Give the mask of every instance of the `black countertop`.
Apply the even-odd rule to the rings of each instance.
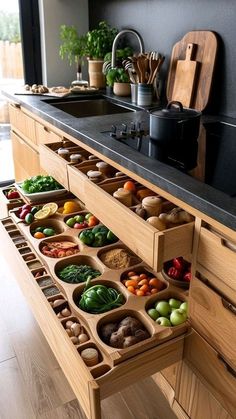
[[[9,100],[18,103],[41,118],[75,138],[77,138],[95,150],[152,183],[210,217],[230,228],[236,231],[236,197],[231,197],[226,194],[183,173],[175,168],[152,159],[144,155],[124,144],[104,134],[105,131],[110,131],[112,124],[119,125],[123,123],[129,124],[133,121],[141,121],[148,122],[148,113],[144,110],[119,114],[81,118],[77,118],[69,115],[45,102],[50,97],[35,95],[16,95],[9,90],[2,92]],[[114,97],[117,103],[130,103],[130,99]],[[225,118],[225,121],[230,124],[232,122],[229,118]]]

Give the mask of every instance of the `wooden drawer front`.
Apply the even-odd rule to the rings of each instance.
[[[143,220],[143,219],[135,214],[128,208],[122,204],[98,186],[87,180],[84,184],[84,192],[86,192],[84,203],[87,208],[93,213],[108,227],[137,255],[153,268],[153,259],[154,241],[156,229]]]
[[[154,269],[158,271],[162,269],[163,262],[167,261],[179,256],[185,256],[186,258],[190,256],[192,251],[193,236],[194,230],[194,224],[193,222],[185,224],[159,232],[155,232],[154,255]]]
[[[197,263],[205,267],[208,271],[212,273],[222,280],[232,290],[236,291],[236,243],[233,251],[233,244],[227,241],[213,232],[206,229],[207,228],[202,227],[200,233],[199,245],[197,259]]]
[[[40,164],[43,169],[50,175],[54,177],[57,181],[67,189],[69,189],[69,187],[67,169],[68,162],[64,159],[59,156],[52,150],[46,146],[41,144],[39,149],[40,155]]]
[[[24,112],[21,107],[10,104],[9,106],[10,122],[13,127],[22,134],[27,137],[27,139],[36,144],[36,136],[35,123],[34,119],[29,116],[25,113]]]
[[[86,185],[90,182],[85,174],[84,174],[75,167],[71,165],[68,165],[67,167],[68,179],[69,187],[68,189],[82,201],[86,206],[86,199],[88,194],[87,191]]]
[[[225,364],[220,355],[199,335],[194,330],[193,333],[185,338],[184,353],[184,359],[190,364],[194,371],[206,380],[206,385],[219,401],[226,410],[234,417],[236,417],[236,372],[231,371],[230,367]]]
[[[62,141],[63,137],[57,134],[49,128],[37,122],[36,123],[36,132],[37,144],[44,144],[58,142]]]
[[[236,308],[217,293],[195,277],[192,280],[190,288],[189,307],[189,315],[192,325],[199,333],[203,335],[210,344],[212,344],[217,351],[224,356],[228,363],[234,368],[236,368]]]
[[[203,380],[200,380],[187,363],[183,362],[182,364],[181,373],[180,384],[176,396],[177,401],[187,414],[187,418],[196,419],[233,419],[233,417],[227,413],[220,403],[216,399],[213,395],[208,389],[206,385],[204,385]],[[179,419],[185,418],[174,402],[173,409]],[[204,367],[207,368],[208,364]],[[202,354],[197,354],[200,356]]]
[[[11,131],[12,147],[13,154],[15,173],[15,181],[21,181],[29,177],[40,174],[40,168],[39,155],[37,151],[32,148],[22,139],[15,133]]]

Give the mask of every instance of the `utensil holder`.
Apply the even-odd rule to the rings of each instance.
[[[151,84],[139,83],[138,82],[137,91],[137,105],[142,106],[149,106],[152,104],[153,92],[153,87]]]

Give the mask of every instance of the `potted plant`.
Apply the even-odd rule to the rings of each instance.
[[[73,26],[61,25],[60,30],[60,38],[62,42],[59,49],[59,54],[62,59],[67,58],[71,66],[74,61],[77,65],[77,83],[82,82],[82,68],[81,68],[86,51],[86,35],[79,36],[77,31],[75,27]]]
[[[112,50],[112,46],[114,39],[118,32],[118,30],[109,26],[105,21],[100,21],[98,27],[88,32],[86,36],[86,54],[88,58],[88,66],[90,85],[96,87],[100,88],[104,88],[106,84],[104,75],[102,71],[104,60],[105,55]]]
[[[117,67],[113,68],[111,68],[107,71],[106,75],[106,79],[108,86],[113,87],[113,92],[115,95],[122,96],[129,96],[131,92],[130,85],[130,79],[128,74],[126,70],[122,67],[119,68]]]

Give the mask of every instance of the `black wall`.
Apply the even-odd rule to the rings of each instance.
[[[146,51],[153,50],[159,51],[166,56],[166,60],[162,75],[164,82],[167,72],[169,59],[173,45],[183,37],[188,32],[194,30],[211,30],[216,32],[219,36],[219,51],[210,104],[205,112],[209,113],[225,115],[231,117],[236,118],[236,9],[236,0],[124,0],[89,0],[90,24],[91,28],[95,27],[100,20],[107,20],[112,26],[116,26],[120,30],[126,28],[131,28],[137,30],[143,38]]]

